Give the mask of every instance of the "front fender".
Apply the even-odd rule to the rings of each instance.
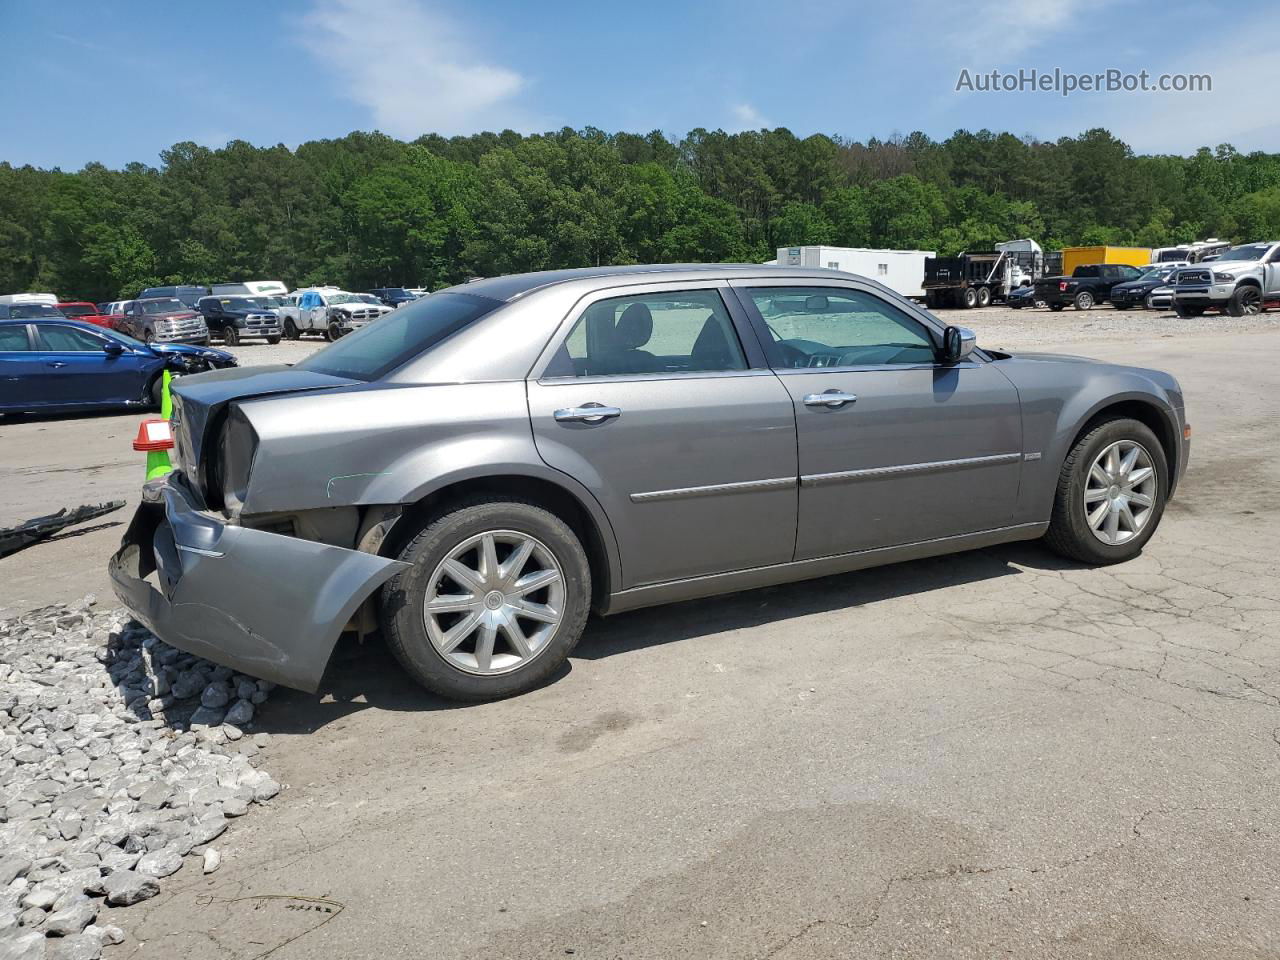
[[[1182,397],[1173,378],[1158,372],[1062,357],[1014,357],[996,361],[1018,390],[1022,409],[1024,459],[1016,523],[1044,522],[1050,518],[1062,464],[1085,424],[1112,405],[1140,402],[1158,414],[1173,439],[1174,456],[1170,465],[1171,490],[1185,467],[1185,453],[1182,446]]]

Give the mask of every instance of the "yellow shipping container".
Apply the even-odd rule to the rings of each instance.
[[[1123,264],[1139,267],[1150,266],[1152,249],[1148,248],[1118,247],[1114,246],[1082,246],[1064,248],[1062,252],[1062,274],[1070,277],[1077,266],[1099,264]]]

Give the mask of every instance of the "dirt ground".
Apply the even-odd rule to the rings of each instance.
[[[410,685],[381,648],[341,647],[319,696],[285,693],[259,715],[257,729],[273,733],[269,767],[287,786],[270,809],[238,821],[224,838],[224,866],[210,878],[184,867],[154,900],[118,914],[132,938],[110,956],[211,958],[410,957],[456,958],[889,957],[1256,958],[1280,955],[1280,560],[1280,386],[1277,318],[1184,320],[1146,313],[1013,311],[944,311],[990,346],[1059,351],[1168,369],[1182,380],[1194,433],[1191,468],[1156,537],[1137,561],[1096,571],[1065,563],[1030,543],[595,620],[566,668],[548,687],[502,703],[457,707]],[[5,521],[115,496],[134,501],[143,465],[129,447],[137,415],[0,424]],[[108,592],[102,568],[129,512],[0,562],[0,608]],[[247,363],[307,348],[240,347]]]

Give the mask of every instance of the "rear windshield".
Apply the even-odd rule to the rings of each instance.
[[[296,369],[367,381],[378,379],[458,331],[501,306],[499,301],[467,294],[439,293],[416,301],[386,315],[318,351],[296,365]]]
[[[63,305],[58,308],[65,317],[73,317],[89,315],[96,315],[96,308],[90,305],[70,304],[72,305]]]
[[[51,317],[60,318],[64,316],[57,308],[46,304],[30,303],[21,303],[10,306],[9,317],[13,319],[26,319]]]

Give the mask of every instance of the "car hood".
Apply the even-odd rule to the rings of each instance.
[[[1145,280],[1143,281],[1130,281],[1116,285],[1113,289],[1117,291],[1130,292],[1146,292],[1158,286],[1162,285],[1165,281],[1157,281]]]
[[[159,355],[172,355],[176,354],[197,356],[225,362],[235,362],[235,355],[214,348],[175,343],[152,343],[147,346],[152,353]]]
[[[228,404],[234,401],[285,393],[321,390],[362,384],[360,381],[309,371],[302,371],[282,364],[278,365],[222,369],[180,378],[173,386],[174,411],[173,422],[182,463],[198,464],[211,425]]]
[[[198,316],[195,311],[174,311],[172,312],[144,314],[136,318],[144,321],[148,320],[167,319],[186,319]]]

